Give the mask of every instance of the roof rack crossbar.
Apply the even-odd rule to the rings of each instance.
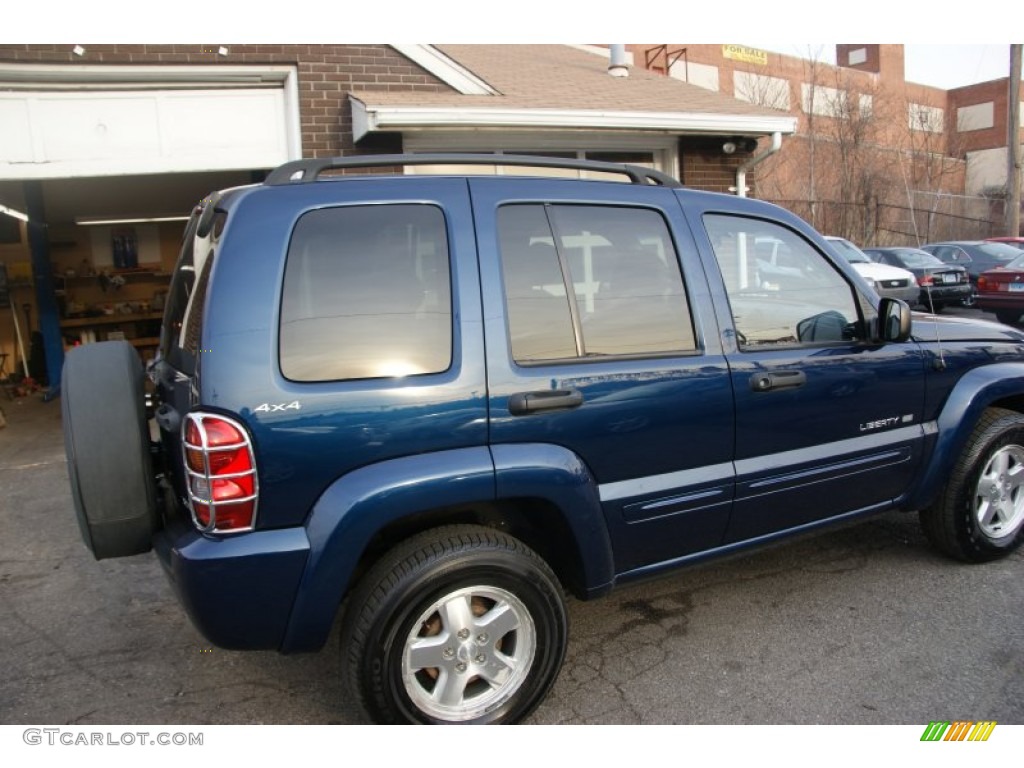
[[[315,182],[320,174],[328,170],[415,165],[490,165],[574,169],[625,175],[635,184],[656,185],[670,187],[681,187],[680,182],[663,172],[635,165],[596,161],[523,155],[426,153],[422,154],[387,154],[305,159],[288,162],[271,171],[264,183],[272,186]]]

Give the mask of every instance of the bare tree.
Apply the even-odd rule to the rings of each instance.
[[[962,194],[966,167],[960,134],[948,122],[941,108],[918,104],[908,99],[905,103],[905,117],[904,128],[899,138],[898,165],[904,188],[905,204],[909,214],[909,229],[917,245],[945,237],[958,235],[942,225],[943,220],[954,215],[954,205],[960,215],[966,214],[972,199]]]

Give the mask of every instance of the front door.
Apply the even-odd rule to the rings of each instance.
[[[719,213],[688,211],[722,276],[723,325],[731,321],[726,350],[736,400],[736,503],[725,541],[736,542],[811,523],[848,512],[885,507],[908,486],[919,461],[923,435],[924,363],[915,342],[884,344],[868,341],[870,321],[874,308],[848,277],[796,227],[777,221]]]

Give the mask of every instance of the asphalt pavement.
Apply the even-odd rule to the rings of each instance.
[[[596,602],[570,601],[570,643],[567,661],[553,692],[531,718],[532,723],[799,724],[915,724],[960,719],[1024,724],[1024,551],[983,567],[953,563],[929,549],[912,514],[889,513],[863,522],[621,589]],[[212,648],[189,623],[153,554],[96,563],[80,540],[69,495],[58,405],[32,397],[0,401],[9,422],[0,432],[0,724],[168,724],[357,723],[361,718],[341,680],[337,633],[319,654],[284,656],[270,652],[233,652]]]

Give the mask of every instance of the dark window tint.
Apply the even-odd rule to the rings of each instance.
[[[444,217],[438,208],[427,205],[384,205],[323,209],[304,214],[293,232],[285,274],[280,333],[280,362],[283,375],[299,382],[403,376],[441,372],[450,366],[452,350],[450,277]]]
[[[513,358],[525,362],[572,357],[656,355],[691,352],[695,349],[693,329],[675,251],[664,220],[658,213],[644,209],[565,205],[504,206],[499,213],[499,228]]]
[[[499,234],[509,323],[511,328],[513,357],[524,362],[573,357],[577,355],[576,341],[562,273],[544,209],[540,206],[504,206],[499,212]]]

